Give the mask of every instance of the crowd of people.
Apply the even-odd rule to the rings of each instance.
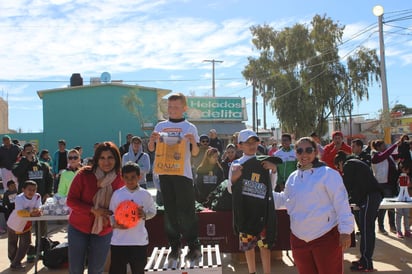
[[[198,234],[197,205],[211,208],[218,202],[226,210],[232,210],[234,230],[239,236],[239,250],[245,253],[249,273],[256,273],[255,251],[259,248],[263,272],[271,274],[271,252],[276,236],[276,209],[285,207],[290,217],[290,240],[293,257],[299,273],[343,273],[343,251],[351,245],[351,235],[357,227],[360,235],[360,258],[352,263],[351,270],[362,272],[374,271],[373,254],[375,243],[375,223],[377,219],[379,232],[385,235],[384,216],[388,212],[389,230],[400,238],[411,237],[407,211],[378,209],[383,197],[396,197],[402,187],[407,190],[410,183],[412,159],[412,143],[406,134],[392,145],[386,146],[383,140],[374,140],[366,145],[359,138],[345,144],[343,132],[333,131],[331,142],[323,146],[316,132],[293,143],[293,134],[282,133],[279,146],[275,143],[267,147],[255,132],[249,129],[234,133],[231,142],[225,146],[215,129],[199,135],[196,126],[184,118],[187,106],[184,94],[173,94],[168,99],[168,120],[157,123],[146,145],[141,137],[128,134],[126,143],[119,147],[110,141],[96,143],[93,157],[82,159],[81,147],[67,149],[65,140],[57,140],[58,148],[51,157],[47,148],[37,152],[33,144],[27,143],[21,146],[5,134],[0,150],[0,164],[4,190],[2,211],[7,221],[8,251],[11,270],[25,270],[22,261],[31,243],[31,222],[24,221],[24,216],[41,216],[40,206],[52,195],[67,197],[67,204],[71,210],[68,222],[69,273],[83,273],[86,266],[89,273],[102,273],[110,249],[111,258],[110,273],[125,273],[128,263],[133,273],[144,273],[147,256],[148,234],[144,222],[156,216],[156,204],[147,189],[147,182],[153,180],[157,186],[164,212],[164,230],[170,246],[169,263],[174,265],[181,257],[183,239],[189,247],[185,260],[194,261],[202,258],[201,245]],[[124,200],[136,204],[132,214],[124,215],[139,221],[131,225],[120,221],[120,206]],[[47,228],[44,222],[41,233],[47,235]]]

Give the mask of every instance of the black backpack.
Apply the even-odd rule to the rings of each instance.
[[[43,260],[43,264],[47,267],[53,269],[63,268],[68,266],[68,245],[69,247],[68,241],[64,243],[58,244],[58,245],[48,250],[44,251]]]

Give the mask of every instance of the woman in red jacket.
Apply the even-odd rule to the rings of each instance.
[[[67,197],[67,205],[72,209],[69,219],[68,233],[69,249],[69,272],[72,274],[83,273],[86,256],[88,261],[88,273],[102,273],[108,252],[110,248],[110,244],[112,233],[109,216],[113,213],[108,209],[111,197],[113,192],[124,185],[120,175],[121,163],[120,153],[116,145],[111,142],[103,142],[98,145],[93,156],[93,166],[87,166],[81,169],[74,178]]]

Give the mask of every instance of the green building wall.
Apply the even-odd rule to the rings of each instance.
[[[38,92],[43,101],[43,140],[40,144],[40,148],[47,148],[52,154],[57,148],[57,141],[65,138],[68,149],[79,145],[83,147],[83,157],[92,156],[94,143],[104,141],[112,141],[118,146],[124,143],[126,134],[131,133],[142,137],[147,136],[152,132],[152,125],[157,124],[158,97],[166,94],[170,91],[138,86],[118,84],[103,84],[99,85],[81,86],[41,91]],[[132,93],[139,102],[132,104],[137,112],[133,113],[123,103],[125,97],[130,97]]]

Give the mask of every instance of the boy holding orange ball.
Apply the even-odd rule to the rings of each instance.
[[[156,209],[155,204],[151,195],[147,190],[140,187],[139,182],[141,176],[139,166],[133,162],[127,162],[122,169],[122,176],[125,183],[125,186],[115,191],[111,199],[109,209],[114,212],[113,231],[113,235],[111,241],[111,257],[110,274],[127,273],[127,264],[129,264],[133,274],[144,273],[144,268],[146,264],[147,260],[148,233],[145,227],[145,220],[153,218],[156,214]]]

